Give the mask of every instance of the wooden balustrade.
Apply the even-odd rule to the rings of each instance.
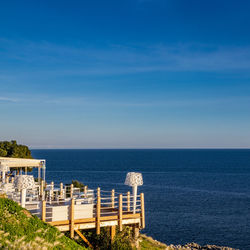
[[[46,202],[44,199],[42,202],[42,214],[41,218],[42,216],[42,221],[44,221],[45,223],[46,219]]]
[[[144,193],[142,193],[140,194],[141,206],[141,228],[145,228],[145,215],[144,200]]]
[[[51,192],[50,196],[53,201],[54,197],[54,183],[52,180],[51,185]]]
[[[64,196],[63,191],[63,183],[60,183],[60,198],[63,199],[63,194]]]
[[[116,190],[112,189],[111,194],[111,207],[114,208],[115,206],[115,191]]]
[[[123,207],[123,198],[122,194],[119,194],[119,208],[118,219],[118,223],[119,231],[122,231],[122,221]]]
[[[130,193],[128,190],[127,195],[127,210],[129,213],[130,209]]]
[[[100,188],[98,188],[97,191],[97,197],[96,212],[96,234],[99,235],[100,233],[100,225],[101,209],[101,201],[100,192]]]
[[[85,198],[87,198],[88,186],[84,186],[84,194]]]
[[[74,208],[75,202],[74,198],[71,199],[70,214],[70,237],[73,238],[74,238]]]
[[[131,225],[134,225],[134,227],[138,227],[140,224],[140,228],[145,228],[145,219],[144,196],[143,192],[140,195],[140,199],[141,209],[139,213],[133,214],[130,209],[130,201],[131,197],[130,192],[127,192],[127,196],[125,197],[121,194],[119,194],[118,199],[118,209],[115,209],[114,201],[115,199],[115,193],[112,189],[111,196],[107,197],[103,196],[104,202],[102,205],[101,191],[99,187],[97,190],[97,197],[95,208],[95,217],[79,219],[75,219],[75,200],[76,199],[72,198],[69,208],[69,216],[68,220],[62,221],[52,221],[48,223],[59,227],[60,231],[60,225],[67,226],[68,224],[68,229],[66,229],[70,231],[70,237],[73,238],[74,236],[74,231],[80,229],[79,225],[89,223],[94,223],[96,230],[96,234],[99,235],[101,226],[106,226],[110,227],[110,232],[111,240],[113,240],[115,236],[116,228],[116,224],[120,232],[123,228],[123,223]],[[46,201],[42,201],[41,213],[41,218],[45,223],[46,219]],[[106,202],[105,201],[107,199],[110,201]],[[109,212],[107,214],[107,208]]]
[[[73,198],[73,194],[74,186],[72,183],[70,186],[70,198]]]
[[[43,199],[44,187],[44,180],[41,180],[40,191],[40,195]]]

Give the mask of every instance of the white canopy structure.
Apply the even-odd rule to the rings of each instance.
[[[38,178],[40,182],[41,174],[41,168],[43,171],[43,179],[45,182],[45,177],[46,161],[43,159],[32,159],[16,158],[4,157],[0,157],[0,170],[6,168],[6,167],[11,168],[26,168],[26,173],[27,171],[27,167],[33,167],[38,168]]]
[[[16,158],[4,157],[0,157],[0,165],[5,165],[5,166],[18,168],[19,167],[41,167],[45,166],[45,160],[36,159],[32,159]]]

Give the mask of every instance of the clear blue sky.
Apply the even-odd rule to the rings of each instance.
[[[8,140],[15,139],[34,148],[173,148],[250,147],[250,1],[210,0],[167,0],[61,1],[1,1],[0,6],[0,140]]]

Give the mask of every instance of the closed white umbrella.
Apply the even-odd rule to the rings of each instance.
[[[137,187],[143,185],[143,181],[142,174],[140,173],[133,172],[129,172],[126,177],[125,184],[126,185],[132,186],[133,190],[133,212],[135,215],[136,209],[137,192]]]

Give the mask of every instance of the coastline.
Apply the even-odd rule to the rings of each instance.
[[[152,248],[150,249],[158,250],[156,249],[175,250],[239,250],[234,248],[229,247],[213,245],[208,244],[202,246],[196,243],[192,242],[193,243],[188,243],[184,245],[174,245],[172,244],[168,245],[164,243],[160,242],[156,240],[151,237],[144,234],[140,234],[139,241],[141,246],[141,250],[148,249],[149,244],[151,244]],[[145,243],[147,245],[144,247]],[[144,245],[143,243],[144,240]]]

